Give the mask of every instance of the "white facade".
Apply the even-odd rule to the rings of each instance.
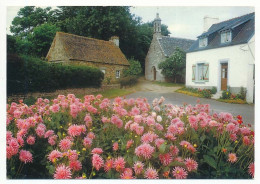
[[[247,102],[251,103],[253,102],[254,88],[254,81],[253,77],[255,60],[254,62],[254,43],[255,37],[253,36],[248,43],[239,45],[229,46],[213,49],[198,51],[187,53],[186,58],[186,87],[205,88],[209,88],[216,87],[219,92],[221,89],[221,63],[227,63],[228,67],[227,74],[227,84],[231,89],[235,89],[235,91],[239,92],[240,88],[243,87],[247,89],[247,94],[246,98]],[[204,63],[208,64],[208,80],[199,81],[197,76],[196,76],[194,81],[193,67],[198,65],[200,63]],[[195,76],[198,75],[198,67],[196,68]]]

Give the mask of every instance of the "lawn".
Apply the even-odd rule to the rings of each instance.
[[[184,84],[176,83],[165,82],[153,81],[153,85],[154,84],[166,87],[184,87],[185,85]]]

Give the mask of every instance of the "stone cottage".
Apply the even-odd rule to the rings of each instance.
[[[65,33],[57,32],[48,53],[46,57],[49,62],[61,63],[72,64],[81,64],[96,67],[100,69],[105,75],[104,82],[108,83],[109,82],[117,82],[120,78],[122,74],[123,70],[128,68],[130,64],[122,52],[119,47],[119,38],[115,36],[111,37],[109,41],[100,40],[81,36]]]
[[[247,91],[246,96],[246,100],[250,103],[254,102],[255,69],[255,12],[221,22],[213,24],[207,31],[198,36],[198,38],[195,43],[191,46],[186,56],[186,86],[196,88],[206,88],[211,89],[212,87],[216,87],[218,92],[215,98],[219,98],[224,90],[230,90],[231,93],[239,94],[242,87]]]
[[[161,70],[158,69],[158,64],[166,59],[171,56],[172,56],[176,48],[178,47],[184,51],[186,52],[194,42],[194,40],[166,36],[162,36],[161,31],[161,18],[160,20],[159,15],[158,12],[154,21],[154,32],[152,41],[148,52],[145,61],[145,78],[148,80],[161,81],[165,81],[165,77],[161,74]]]

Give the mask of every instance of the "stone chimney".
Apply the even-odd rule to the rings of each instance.
[[[117,36],[112,36],[109,41],[113,42],[115,45],[119,47],[119,37]]]
[[[219,18],[215,18],[207,16],[204,16],[204,25],[203,32],[207,32],[210,27],[214,24],[218,23],[219,22]]]

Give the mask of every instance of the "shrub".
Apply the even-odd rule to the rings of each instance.
[[[225,91],[225,89],[222,93],[221,99],[230,99],[231,95],[232,94],[228,91]]]
[[[138,82],[138,78],[135,76],[130,76],[122,78],[121,78],[119,82],[120,84],[121,89],[122,87],[131,86],[137,83]]]
[[[212,90],[204,89],[200,92],[204,98],[211,98],[211,91]]]
[[[226,178],[233,179],[254,177],[254,131],[244,124],[241,116],[234,117],[228,113],[210,114],[211,111],[208,104],[198,104],[194,106],[189,105],[180,107],[172,104],[163,105],[164,98],[155,99],[150,106],[145,98],[125,99],[118,97],[112,102],[107,99],[102,99],[101,95],[86,95],[82,101],[71,94],[66,96],[60,95],[51,102],[46,99],[38,98],[34,105],[28,106],[21,101],[7,106],[6,139],[7,171],[8,178],[79,178],[83,179],[98,178],[149,178],[199,178],[222,179]]]
[[[238,98],[242,99],[243,100],[247,99],[246,98],[246,92],[247,92],[245,88],[241,87],[240,89],[240,93],[238,94]]]
[[[72,87],[79,87],[100,86],[103,79],[104,75],[99,69],[86,66],[80,66],[57,64],[51,64],[43,61],[37,58],[30,57],[26,56],[9,56],[7,63],[7,95],[18,93],[25,93],[39,91],[39,92],[46,91],[50,91],[58,89],[62,89]]]
[[[211,92],[211,94],[216,94],[217,90],[217,88],[216,87],[212,87]]]
[[[132,59],[129,60],[130,67],[127,69],[123,71],[123,75],[124,77],[131,76],[137,76],[141,74],[142,72],[142,68],[140,62],[136,60]]]

